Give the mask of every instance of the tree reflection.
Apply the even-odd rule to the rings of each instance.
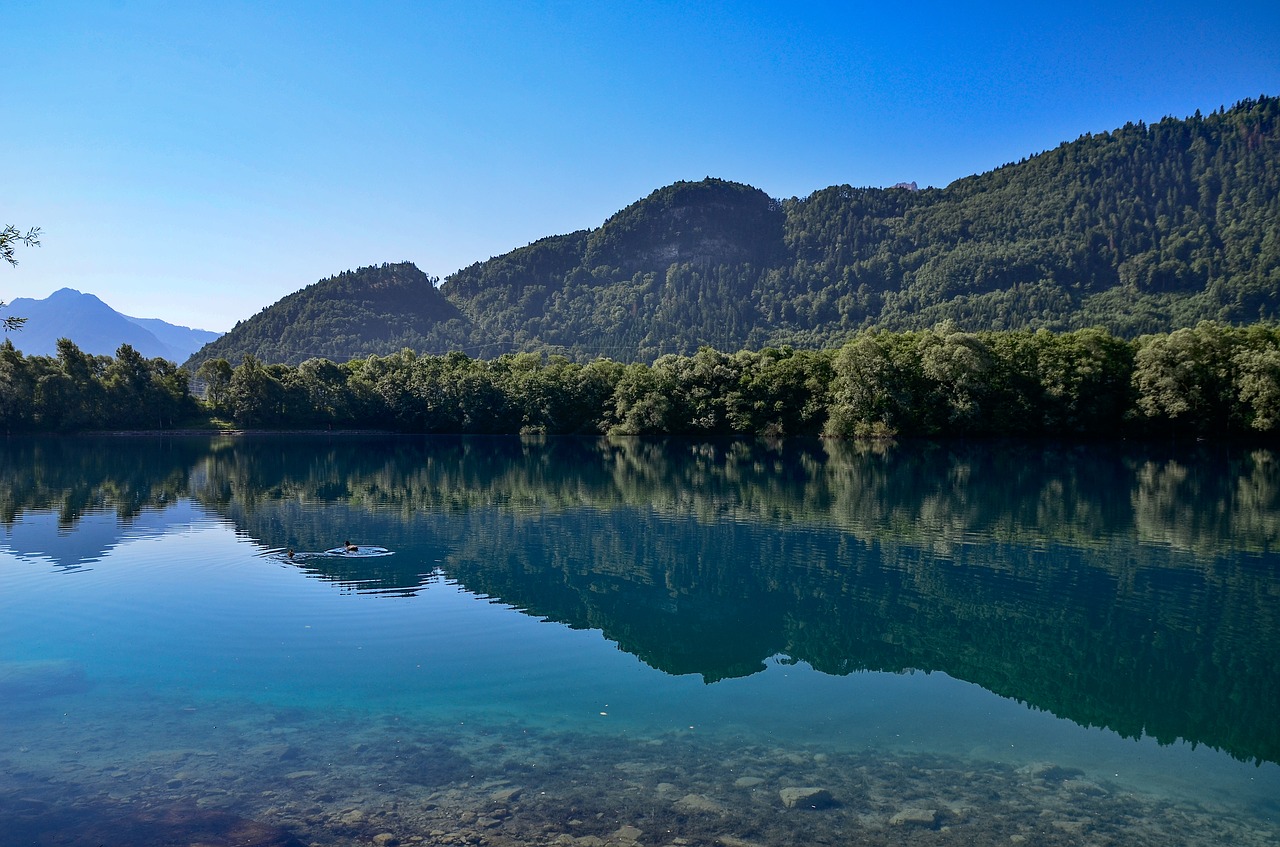
[[[286,438],[223,440],[15,441],[0,457],[4,520],[10,525],[27,509],[57,510],[69,525],[88,509],[115,509],[123,516],[189,496],[268,548],[322,551],[348,536],[397,550],[387,558],[301,557],[300,568],[354,590],[411,594],[441,576],[535,616],[595,630],[657,669],[716,680],[759,672],[774,655],[826,672],[938,670],[1080,723],[1123,734],[1207,743],[1245,759],[1280,761],[1280,729],[1272,714],[1280,696],[1280,610],[1275,601],[1280,464],[1271,450],[964,442],[652,441],[632,439]]]

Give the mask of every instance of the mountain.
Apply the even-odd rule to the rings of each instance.
[[[340,360],[409,346],[427,353],[457,348],[484,357],[522,349],[647,362],[665,353],[691,353],[704,344],[725,350],[771,346],[830,347],[863,328],[916,329],[949,320],[968,330],[1105,328],[1126,338],[1216,320],[1237,324],[1280,320],[1280,99],[1265,96],[1205,115],[1129,125],[1092,135],[940,188],[835,186],[779,201],[750,186],[710,178],[663,187],[607,219],[599,228],[546,238],[456,272],[437,289],[412,264],[360,269],[312,286],[270,307],[194,357],[192,363],[217,355],[237,363],[245,353],[291,364],[315,355]],[[377,294],[387,274],[417,281]]]
[[[172,325],[160,320],[132,318],[116,311],[95,296],[64,287],[44,299],[18,298],[11,302],[8,310],[27,319],[22,329],[5,335],[23,354],[55,356],[58,338],[70,338],[84,352],[96,355],[113,355],[122,344],[129,344],[145,358],[164,358],[179,364],[204,345],[219,337],[219,333]]]
[[[318,282],[288,296],[250,318],[236,324],[230,332],[199,350],[192,362],[221,357],[237,363],[247,354],[265,362],[299,363],[315,356],[340,362],[377,353],[389,353],[407,347],[426,352],[443,352],[468,346],[474,330],[467,319],[437,288],[437,281],[408,262],[359,268]]]
[[[174,355],[164,357],[176,363],[182,362],[198,349],[220,337],[222,333],[170,324],[162,320],[151,318],[139,318],[126,316],[128,320],[148,331],[162,344],[171,350]]]

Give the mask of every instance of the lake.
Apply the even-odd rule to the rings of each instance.
[[[9,845],[676,845],[893,844],[1268,845],[1280,839],[1280,452],[1232,445],[750,441],[280,436],[232,438],[7,439],[0,460],[0,842]]]

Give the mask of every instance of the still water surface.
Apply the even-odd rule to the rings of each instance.
[[[904,443],[893,445],[602,440],[276,438],[7,441],[0,467],[0,844],[726,844],[1276,844],[1280,829],[1280,455],[1264,449]],[[347,539],[393,551],[373,558],[324,553]]]

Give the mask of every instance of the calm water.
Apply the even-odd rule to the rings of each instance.
[[[588,439],[226,439],[7,440],[0,461],[0,845],[374,844],[745,845],[800,844],[1277,844],[1280,828],[1280,454],[1268,450],[1174,446],[1071,447],[1007,444],[664,443]],[[325,554],[346,539],[393,552],[368,558]]]

